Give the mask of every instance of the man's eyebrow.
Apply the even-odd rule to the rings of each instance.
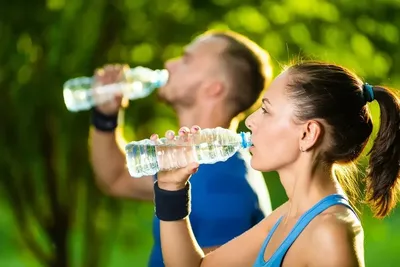
[[[191,55],[187,48],[184,49],[182,54],[184,55],[182,56],[189,57]]]

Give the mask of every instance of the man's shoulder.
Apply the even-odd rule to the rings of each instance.
[[[212,177],[219,176],[220,178],[236,176],[237,177],[245,177],[247,173],[247,169],[246,162],[239,158],[239,157],[235,155],[225,160],[227,161],[222,161],[211,164],[204,164],[200,165],[199,171],[192,176],[203,176]]]
[[[255,173],[260,174],[260,172],[256,171],[251,167],[250,163],[251,157],[244,152],[237,152],[231,157],[224,161],[220,161],[213,164],[207,164],[201,165],[199,170],[204,173],[210,172],[219,173],[228,173],[232,175],[245,176],[249,174]]]
[[[221,190],[223,187],[225,192],[237,193],[238,190],[242,194],[258,194],[260,190],[265,194],[266,188],[264,178],[261,172],[252,169],[247,159],[243,157],[241,153],[237,153],[233,156],[224,162],[218,162],[214,164],[207,164],[201,165],[197,173],[194,174],[191,179],[192,184],[198,186],[198,190],[203,187],[206,187],[207,191],[212,192]]]
[[[197,173],[192,176],[190,180],[192,184],[192,194],[194,202],[199,201],[204,202],[204,193],[210,199],[214,198],[220,200],[233,201],[231,202],[240,201],[245,207],[255,207],[259,201],[264,201],[263,205],[267,204],[270,206],[269,196],[264,179],[261,173],[252,169],[249,169],[245,162],[239,158],[228,159],[224,164],[209,164],[201,165]]]

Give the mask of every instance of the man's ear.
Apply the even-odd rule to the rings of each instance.
[[[204,95],[207,97],[214,97],[222,95],[224,92],[224,84],[221,82],[215,81],[211,81],[210,83],[206,85],[206,87],[204,91]]]

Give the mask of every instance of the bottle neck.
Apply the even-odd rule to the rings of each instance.
[[[238,134],[240,137],[241,143],[241,147],[244,148],[249,148],[252,144],[251,137],[251,133],[249,132],[241,132]]]
[[[169,74],[167,70],[165,69],[161,69],[163,70],[156,70],[156,75],[157,77],[154,83],[155,88],[159,88],[163,86],[167,83],[169,76]]]

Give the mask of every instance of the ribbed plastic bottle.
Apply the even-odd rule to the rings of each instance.
[[[146,139],[139,141],[133,141],[126,145],[125,150],[128,169],[131,176],[137,178],[144,176],[153,175],[160,171],[171,170],[187,166],[190,162],[197,162],[200,164],[211,164],[222,161],[225,161],[236,153],[239,149],[251,147],[251,132],[243,132],[237,133],[228,129],[217,127],[218,128],[204,129],[196,134],[190,134],[186,140],[183,140],[182,137],[176,137],[172,141],[162,137],[156,145],[152,140]]]
[[[76,112],[90,109],[94,106],[105,103],[114,99],[116,93],[122,93],[124,97],[132,100],[146,97],[152,93],[155,89],[163,86],[167,81],[169,76],[168,71],[164,69],[160,70],[151,70],[151,69],[139,66],[140,67],[131,68],[124,72],[124,78],[117,83],[110,84],[94,87],[94,77],[80,77],[68,80],[64,83],[63,90],[64,103],[69,111]]]

